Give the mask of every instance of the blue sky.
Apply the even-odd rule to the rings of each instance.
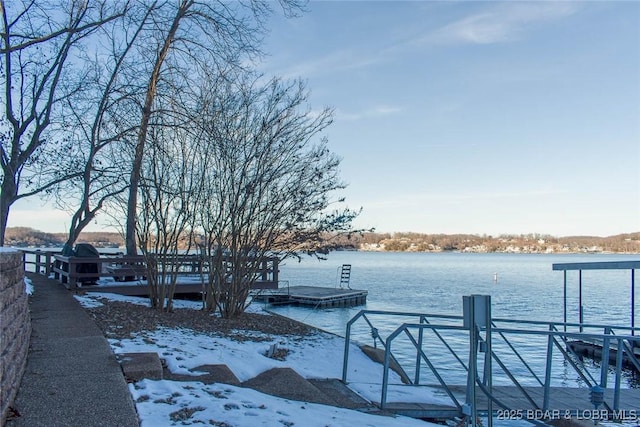
[[[270,55],[264,63],[267,72],[290,77],[303,77],[309,84],[312,105],[335,107],[335,122],[327,132],[331,148],[342,157],[342,177],[350,185],[344,193],[350,206],[364,208],[356,225],[383,232],[408,231],[431,233],[528,233],[609,235],[640,230],[640,2],[338,2],[310,2],[308,14],[295,20],[275,19],[266,45]]]
[[[273,18],[265,47],[269,54],[259,67],[267,74],[305,79],[311,92],[310,103],[315,108],[329,106],[335,109],[335,122],[326,132],[331,149],[342,157],[342,178],[349,184],[343,194],[351,208],[364,208],[355,225],[382,232],[467,233],[479,234],[538,233],[557,235],[606,235],[640,231],[640,2],[431,2],[325,1],[309,3],[306,15],[295,19]],[[49,231],[66,231],[65,215],[20,204],[11,213],[10,226],[27,225]],[[102,218],[91,229],[102,228]]]

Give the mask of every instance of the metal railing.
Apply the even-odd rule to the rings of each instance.
[[[560,354],[564,366],[575,372],[583,383],[593,391],[594,387],[607,388],[609,376],[614,375],[613,398],[608,401],[603,400],[602,405],[609,411],[620,410],[620,393],[623,376],[623,361],[640,372],[640,363],[634,349],[640,346],[640,337],[632,335],[618,335],[614,332],[634,334],[638,328],[618,326],[503,319],[493,319],[482,327],[465,324],[463,316],[362,310],[347,323],[343,366],[342,381],[347,383],[350,344],[355,322],[364,321],[370,330],[375,345],[381,344],[384,350],[384,364],[380,405],[383,410],[387,405],[389,382],[389,370],[393,363],[398,365],[406,377],[411,378],[393,352],[394,344],[400,337],[406,337],[416,354],[412,384],[420,385],[421,367],[426,366],[461,414],[477,413],[494,414],[493,405],[502,409],[511,409],[491,393],[496,374],[492,368],[495,361],[503,377],[516,388],[532,407],[544,411],[550,408],[553,362]],[[451,384],[431,357],[432,351],[441,354],[443,350],[452,355],[458,365],[466,372],[467,385],[464,400],[456,394],[459,384]],[[600,366],[600,375],[597,379],[582,362],[581,357],[572,347],[571,340],[596,343],[602,346],[603,361]],[[518,337],[546,342],[544,375],[539,375],[518,349]],[[417,320],[417,322],[403,322],[384,338],[372,320],[374,316],[402,318]],[[507,358],[510,363],[516,362],[522,365],[522,370],[543,390],[542,401],[537,400],[523,382],[522,373],[516,373],[508,367]],[[468,335],[468,342],[463,350],[455,350],[443,334],[451,331]],[[477,407],[476,388],[487,397],[486,409]],[[609,354],[615,351],[615,368],[612,374],[609,371]],[[571,331],[571,328],[595,330],[591,333]],[[468,364],[460,353],[469,351]],[[425,340],[426,332],[437,339]],[[543,424],[532,419],[533,424]],[[485,353],[479,361],[479,353]],[[491,426],[493,417],[488,417]],[[495,350],[500,345],[500,353]]]

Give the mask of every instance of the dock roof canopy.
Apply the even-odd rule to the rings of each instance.
[[[596,270],[619,269],[633,270],[634,269],[640,269],[640,260],[635,261],[620,261],[598,262],[565,263],[558,263],[552,264],[552,269],[564,271],[569,270]]]
[[[579,271],[579,322],[581,326],[584,322],[582,289],[583,285],[582,280],[582,270],[630,270],[631,274],[631,286],[630,309],[631,313],[630,328],[631,335],[635,335],[636,330],[635,325],[635,269],[640,269],[640,260],[634,261],[618,261],[596,262],[562,263],[558,263],[552,264],[552,270],[559,271],[564,271],[564,320],[566,329],[567,317],[567,270],[575,270]],[[580,329],[582,332],[582,325]]]

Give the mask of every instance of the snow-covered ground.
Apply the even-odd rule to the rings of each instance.
[[[289,400],[267,395],[251,389],[222,384],[206,385],[198,381],[197,373],[190,371],[196,367],[208,364],[226,364],[241,381],[246,381],[272,368],[289,367],[307,379],[341,378],[345,339],[326,333],[319,333],[304,337],[293,338],[246,333],[247,338],[260,338],[238,341],[216,333],[205,334],[186,329],[161,329],[143,332],[131,339],[109,340],[115,353],[140,352],[157,352],[173,373],[194,375],[193,381],[144,380],[129,386],[143,426],[162,426],[199,424],[223,426],[421,426],[436,425],[405,417],[385,417],[329,406]],[[369,401],[380,401],[382,367],[368,358],[356,345],[350,347],[348,380],[350,388]],[[429,388],[403,386],[398,375],[391,372],[387,402],[407,401],[451,404],[447,397],[439,395]],[[139,304],[146,304],[147,299],[108,294],[90,294],[76,297],[84,307],[95,307],[101,298],[124,300]],[[273,344],[289,351],[284,362],[265,355]],[[180,307],[200,308],[198,303],[180,302]]]

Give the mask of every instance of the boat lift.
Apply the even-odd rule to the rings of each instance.
[[[569,263],[558,263],[552,264],[552,270],[557,271],[563,271],[564,275],[564,291],[563,296],[564,302],[563,306],[564,310],[564,323],[567,324],[567,271],[572,270],[578,270],[579,278],[579,323],[584,324],[583,300],[582,289],[583,289],[582,274],[582,270],[631,270],[630,300],[630,307],[631,311],[630,328],[631,335],[635,335],[635,269],[640,269],[640,261],[610,261],[608,262],[591,262]],[[580,332],[584,331],[581,325]]]

